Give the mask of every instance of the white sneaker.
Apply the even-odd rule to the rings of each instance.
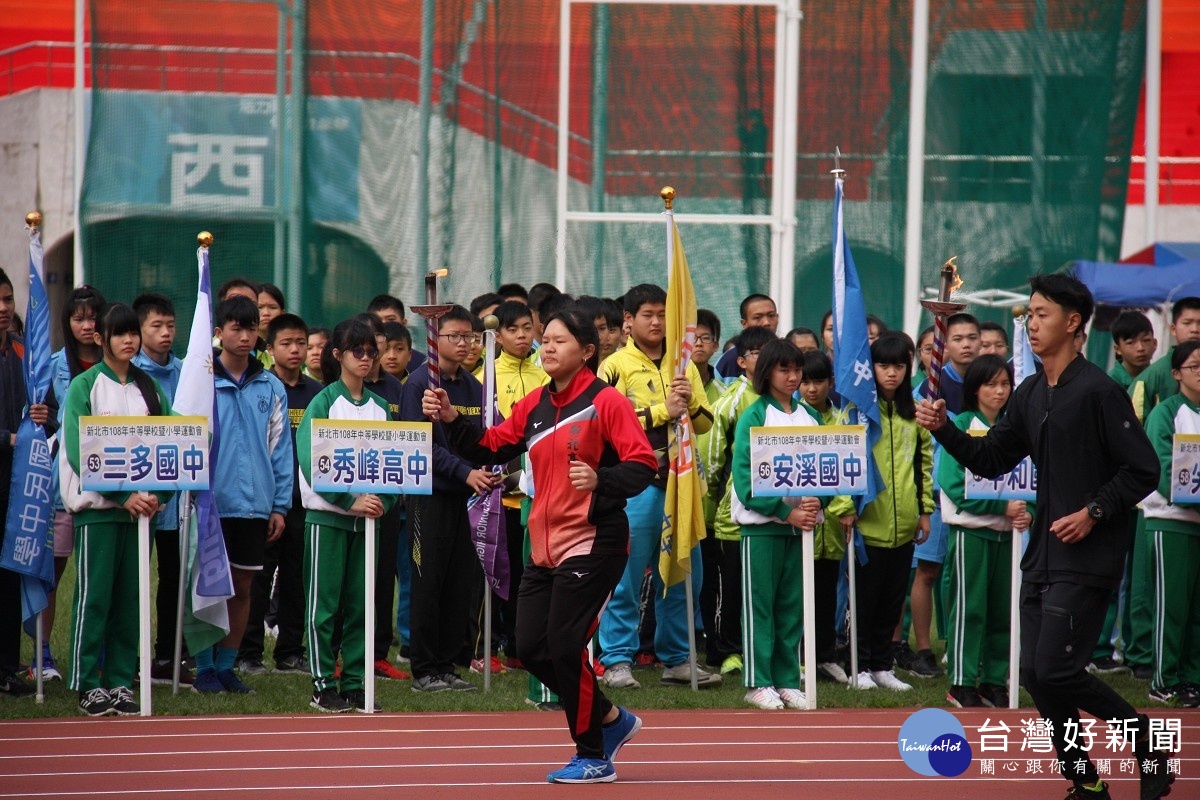
[[[640,688],[640,684],[633,676],[630,662],[622,662],[606,668],[605,672],[602,679],[606,686],[612,688],[630,688],[635,689]]]
[[[867,671],[861,671],[852,679],[848,678],[848,682],[851,689],[866,690],[872,690],[878,687],[873,679],[871,673]]]
[[[758,708],[766,710],[779,710],[784,709],[785,705],[780,696],[773,687],[767,686],[749,689],[744,698],[745,702]]]
[[[841,684],[847,684],[849,679],[847,674],[841,665],[835,662],[822,662],[817,665],[818,672]]]
[[[801,691],[795,688],[783,688],[778,690],[778,696],[786,708],[793,709],[805,709],[808,707],[806,695]]]
[[[666,685],[691,686],[691,665],[689,661],[684,663],[669,667],[664,667],[660,683]],[[697,688],[714,688],[722,685],[723,679],[721,675],[707,671],[697,666],[696,670],[697,678]]]
[[[897,678],[892,670],[874,671],[870,672],[870,677],[879,688],[889,689],[895,691],[910,691],[913,687],[909,684],[904,682]]]

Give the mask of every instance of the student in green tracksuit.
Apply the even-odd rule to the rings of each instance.
[[[1158,579],[1154,588],[1154,672],[1149,696],[1151,700],[1192,707],[1200,705],[1200,597],[1200,504],[1193,502],[1170,502],[1171,491],[1177,477],[1172,465],[1173,437],[1177,434],[1200,434],[1200,340],[1178,344],[1171,356],[1172,373],[1181,390],[1160,403],[1151,411],[1145,430],[1159,458],[1161,469],[1159,485],[1143,502],[1147,535],[1152,545],[1152,567]],[[1189,484],[1177,486],[1177,490],[1187,490],[1196,479],[1193,469],[1179,476]]]
[[[754,389],[761,397],[739,417],[735,434],[731,494],[732,519],[742,527],[742,620],[744,660],[743,683],[747,687],[746,702],[762,709],[804,708],[806,697],[800,690],[799,648],[803,626],[802,547],[801,531],[814,529],[822,503],[817,497],[789,498],[753,496],[750,436],[751,428],[820,425],[819,413],[793,398],[800,383],[803,353],[789,340],[774,339],[763,346],[754,373]]]
[[[950,529],[947,560],[948,574],[948,670],[951,686],[946,700],[958,707],[1008,707],[1007,679],[1009,667],[1012,529],[1028,530],[1032,514],[1031,507],[1022,501],[966,499],[965,494],[965,469],[950,456],[944,453],[936,471],[941,492],[942,517]],[[984,355],[971,364],[964,378],[963,408],[953,423],[962,431],[990,429],[1002,413],[1014,388],[1011,367],[998,355]]]
[[[71,641],[70,687],[80,692],[79,708],[89,716],[135,715],[141,712],[132,692],[136,669],[138,641],[138,516],[153,516],[170,497],[169,491],[155,494],[121,491],[83,491],[80,476],[80,418],[86,416],[155,416],[171,414],[170,401],[159,385],[131,362],[141,348],[140,321],[136,312],[126,304],[113,304],[102,310],[97,320],[97,337],[102,345],[103,360],[71,381],[63,407],[62,446],[58,465],[64,504],[73,515],[76,566],[75,597]]]
[[[310,706],[325,713],[365,710],[364,667],[366,641],[364,588],[365,580],[365,518],[378,519],[395,504],[396,496],[314,491],[311,451],[313,420],[319,419],[385,422],[391,419],[386,401],[363,387],[378,352],[374,331],[362,321],[346,320],[335,328],[322,360],[322,375],[335,379],[311,401],[298,428],[296,446],[299,459],[302,501],[306,510],[303,578],[306,592],[306,621],[314,692]],[[343,620],[341,650],[343,658],[340,693],[334,675],[337,656],[333,646],[334,624],[340,611]]]

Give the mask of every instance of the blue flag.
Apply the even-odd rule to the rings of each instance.
[[[195,510],[188,525],[190,587],[188,609],[184,627],[189,646],[195,652],[219,641],[230,629],[225,599],[234,594],[228,559],[223,540],[214,496],[210,489],[195,492]],[[219,434],[216,425],[213,365],[210,267],[208,249],[201,246],[197,251],[199,282],[196,306],[173,409],[179,414],[209,417],[212,442],[209,459],[211,464],[216,463]]]
[[[882,484],[882,478],[871,451],[882,434],[876,387],[870,350],[865,305],[861,286],[845,232],[843,217],[843,180],[839,176],[835,181],[833,255],[833,296],[832,311],[835,389],[845,402],[842,411],[849,424],[865,424],[867,428],[868,451],[867,492],[855,498],[859,512],[876,497]]]
[[[16,436],[13,459],[9,506],[2,549],[0,553],[0,566],[21,575],[23,620],[28,621],[48,606],[48,593],[54,589],[54,565],[52,539],[53,499],[51,495],[53,463],[44,428],[30,420],[28,406],[44,402],[51,383],[50,357],[49,310],[42,276],[43,254],[40,233],[36,227],[29,227],[29,296],[26,316],[27,332],[23,362],[27,407]]]

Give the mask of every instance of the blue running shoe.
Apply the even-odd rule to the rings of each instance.
[[[617,775],[611,761],[607,759],[583,758],[578,756],[574,756],[563,768],[548,773],[547,781],[551,783],[601,783],[615,781]]]
[[[192,687],[193,692],[205,694],[220,694],[226,690],[214,669],[206,669],[198,672],[195,677]]]
[[[611,723],[602,727],[603,740],[605,751],[609,761],[614,761],[620,749],[636,735],[642,728],[642,720],[638,717],[622,707],[618,707],[618,718]]]
[[[218,671],[216,675],[224,690],[231,693],[240,694],[253,694],[254,690],[242,682],[232,668]]]

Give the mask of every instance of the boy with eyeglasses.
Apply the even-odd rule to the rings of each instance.
[[[477,688],[455,673],[455,659],[467,638],[471,593],[482,574],[471,539],[466,502],[472,493],[484,495],[491,491],[497,478],[488,470],[451,452],[442,422],[433,421],[433,493],[428,496],[410,496],[407,501],[413,563],[410,616],[412,689],[419,692],[468,691]],[[482,385],[463,366],[474,338],[473,318],[467,308],[456,305],[438,321],[438,352],[441,383],[456,411],[474,424],[481,425]],[[428,421],[421,411],[421,400],[429,384],[429,370],[425,368],[414,373],[404,385],[399,416],[406,421]]]

